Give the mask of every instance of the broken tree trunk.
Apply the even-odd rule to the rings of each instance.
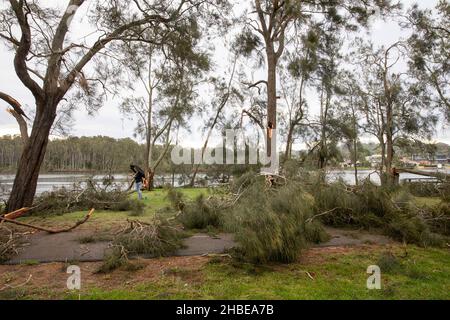
[[[394,175],[402,173],[408,173],[422,176],[435,178],[441,180],[450,179],[450,174],[449,174],[442,172],[430,172],[418,170],[405,169],[401,169],[395,168],[392,170]]]
[[[14,220],[24,215],[33,209],[31,208],[24,208],[17,210],[10,213],[4,215],[3,218],[10,219],[10,220]]]

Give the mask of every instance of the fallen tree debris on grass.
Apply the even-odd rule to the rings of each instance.
[[[1,289],[0,287],[0,291],[3,291],[7,289],[16,289],[22,287],[26,285],[31,281],[32,277],[32,275],[29,275],[29,276],[26,281],[18,285],[13,286],[8,284],[4,285]]]
[[[134,256],[143,255],[151,257],[164,257],[172,255],[175,251],[182,247],[182,239],[184,236],[183,232],[174,226],[166,219],[156,217],[149,223],[136,220],[128,220],[128,225],[121,231],[117,234],[111,248],[107,254],[104,262],[97,272],[103,273],[112,271],[129,263],[129,257]]]
[[[33,212],[33,216],[44,216],[59,215],[71,212],[75,212],[94,207],[98,210],[115,211],[132,211],[135,216],[142,214],[146,206],[140,201],[130,198],[128,193],[123,191],[118,188],[106,190],[98,187],[91,181],[86,187],[76,186],[72,189],[62,188],[49,192],[44,193],[40,196],[36,198],[35,202],[37,206]]]
[[[95,209],[91,209],[87,215],[86,214],[85,218],[79,221],[72,226],[67,228],[59,229],[56,230],[38,226],[32,225],[27,223],[21,222],[3,217],[0,217],[0,221],[4,221],[5,222],[14,224],[25,227],[34,229],[39,231],[43,231],[51,234],[64,233],[69,232],[75,229],[81,225],[87,222],[95,211]]]

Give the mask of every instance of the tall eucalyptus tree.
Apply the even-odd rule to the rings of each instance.
[[[98,2],[88,7],[86,0],[73,0],[65,1],[66,6],[62,8],[59,4],[49,5],[37,0],[9,0],[8,4],[2,5],[0,13],[0,39],[15,52],[14,67],[18,78],[34,97],[36,110],[31,131],[23,150],[11,195],[8,202],[7,210],[13,210],[32,205],[36,189],[39,171],[43,161],[49,139],[49,134],[64,100],[75,96],[88,98],[90,104],[96,102],[101,105],[101,100],[95,99],[96,86],[108,90],[108,76],[100,63],[109,57],[114,57],[114,52],[110,51],[112,44],[119,41],[146,41],[152,43],[160,43],[190,12],[204,10],[215,10],[217,1],[197,0],[181,0],[171,1],[167,0],[151,1],[144,0],[118,1],[111,0]],[[73,17],[84,10],[83,14],[88,18],[94,32],[90,35],[80,34],[83,28],[73,28]],[[160,30],[154,39],[143,39],[144,31],[149,29]],[[92,76],[87,75],[93,61],[96,62]],[[210,1],[214,6],[206,7]]]

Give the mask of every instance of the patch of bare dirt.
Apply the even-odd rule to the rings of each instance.
[[[81,269],[82,285],[82,289],[98,288],[106,290],[130,288],[143,283],[154,282],[158,281],[167,276],[172,276],[177,277],[188,283],[198,283],[201,279],[201,273],[203,268],[210,259],[205,257],[174,257],[170,258],[166,258],[147,260],[139,260],[132,263],[138,263],[141,268],[135,271],[129,271],[121,269],[115,271],[107,274],[98,274],[96,272],[102,263],[82,263],[78,264]],[[0,300],[4,292],[14,290],[18,286],[29,294],[38,293],[42,297],[46,292],[51,293],[54,298],[60,297],[67,292],[66,282],[69,276],[66,272],[68,264],[62,263],[47,263],[49,264],[29,265],[0,265]],[[32,278],[24,286],[20,286],[30,277]],[[47,295],[42,298],[49,298]]]

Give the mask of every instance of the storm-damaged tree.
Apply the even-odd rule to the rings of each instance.
[[[450,4],[448,0],[440,0],[435,9],[436,10],[421,10],[416,3],[408,12],[406,18],[407,22],[402,25],[406,28],[412,29],[412,34],[408,41],[408,45],[410,60],[410,70],[419,81],[426,83],[434,90],[429,91],[432,93],[437,104],[443,111],[446,116],[447,120],[450,120],[450,81],[449,77],[450,73]]]
[[[190,124],[185,119],[190,118],[195,110],[194,104],[197,97],[195,90],[203,80],[205,72],[210,68],[210,59],[206,51],[201,49],[199,45],[202,36],[200,28],[195,18],[192,17],[176,25],[171,33],[165,38],[163,43],[157,45],[144,43],[125,43],[118,49],[125,52],[123,63],[123,68],[129,71],[131,87],[124,92],[125,98],[121,106],[121,111],[126,117],[137,118],[136,134],[145,141],[145,168],[148,190],[152,189],[155,172],[168,152],[171,144],[171,133],[173,128]],[[137,81],[145,90],[144,94],[140,94],[138,88],[134,85]],[[156,152],[157,143],[163,143],[160,153]],[[133,94],[130,98],[130,89]]]
[[[9,4],[2,5],[0,16],[0,38],[15,52],[14,65],[17,76],[34,97],[36,110],[31,132],[25,144],[8,204],[7,210],[11,211],[32,204],[36,189],[39,170],[42,164],[49,138],[49,134],[57,116],[62,101],[78,96],[88,97],[89,103],[101,102],[92,98],[96,88],[109,89],[108,76],[101,62],[109,58],[114,59],[114,53],[110,52],[110,45],[117,41],[145,41],[158,44],[188,13],[202,9],[209,1],[201,0],[153,1],[136,0],[130,1],[103,1],[87,7],[85,0],[70,0],[63,11],[57,6],[45,5],[39,1],[19,0],[9,0]],[[73,28],[71,23],[75,14],[83,10],[93,29],[89,35],[69,35],[69,28],[74,32],[84,28]],[[158,30],[154,39],[143,39],[142,35],[146,29]],[[76,87],[80,87],[85,94],[76,93]],[[87,70],[94,59],[94,70]],[[209,10],[215,10],[217,6],[211,6]],[[223,1],[214,1],[218,6]]]
[[[365,43],[358,39],[357,44],[360,57],[358,59],[360,63],[357,71],[362,82],[360,86],[364,99],[363,108],[367,122],[363,124],[367,131],[375,135],[380,143],[383,161],[380,170],[383,184],[391,184],[395,182],[395,176],[393,170],[396,141],[406,135],[410,137],[429,138],[434,129],[437,119],[433,112],[435,106],[426,84],[415,79],[410,74],[403,72],[399,65],[406,60],[406,50],[404,42],[397,42],[387,47],[376,48],[370,43]]]
[[[391,1],[379,1],[335,0],[331,1],[315,0],[253,0],[252,5],[252,12],[248,16],[240,38],[245,45],[241,46],[247,53],[256,50],[264,49],[267,72],[267,78],[250,85],[252,87],[267,85],[267,155],[271,157],[272,143],[272,135],[277,125],[277,71],[280,59],[292,37],[291,27],[295,25],[300,29],[306,25],[308,21],[316,19],[329,20],[353,30],[357,29],[357,25],[367,25],[369,17],[376,12],[375,8],[379,8],[382,13],[399,7],[398,3],[392,6]]]

